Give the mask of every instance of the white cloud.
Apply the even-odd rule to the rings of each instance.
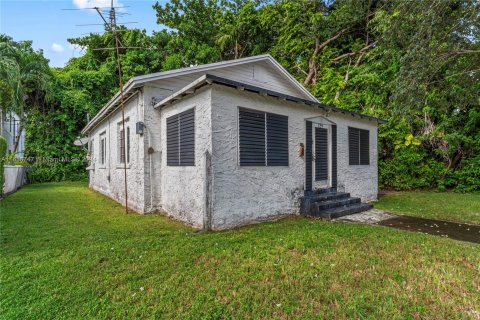
[[[78,8],[82,9],[87,8],[91,8],[95,7],[106,8],[111,6],[111,0],[73,0],[73,4]],[[119,1],[121,0],[114,0],[114,6],[117,7],[121,7],[124,5]],[[119,11],[125,10],[123,9],[116,9]]]
[[[54,42],[51,47],[51,49],[55,52],[56,52],[60,53],[64,51],[64,50],[63,46],[59,44]]]

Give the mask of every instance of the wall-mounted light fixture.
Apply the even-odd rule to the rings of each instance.
[[[137,122],[136,125],[136,134],[138,134],[142,136],[144,133],[145,126],[143,122]]]

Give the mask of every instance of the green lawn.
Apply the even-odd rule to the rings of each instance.
[[[442,192],[414,191],[410,192],[390,192],[380,198],[374,207],[391,212],[423,217],[440,219],[454,221],[480,224],[480,193],[472,194],[462,194],[450,192]]]
[[[4,319],[117,319],[160,318],[205,319],[228,318],[281,319],[340,318],[439,319],[478,318],[480,314],[480,246],[444,238],[375,226],[294,218],[217,233],[201,233],[159,215],[125,215],[121,206],[78,183],[53,183],[28,186],[0,202],[1,243],[0,271],[0,317]]]

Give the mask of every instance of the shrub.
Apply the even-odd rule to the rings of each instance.
[[[480,155],[467,159],[463,160],[460,169],[456,171],[453,176],[456,181],[456,186],[455,191],[464,192],[469,192],[480,191]]]
[[[404,148],[396,150],[392,159],[387,159],[383,161],[379,161],[379,178],[381,186],[393,188],[397,190],[436,188],[443,189],[447,187],[443,184],[438,183],[443,179],[447,172],[442,162],[431,159],[421,148]]]
[[[86,165],[82,160],[78,160],[67,163],[57,162],[35,162],[28,166],[27,171],[27,177],[30,183],[36,183],[58,181],[86,181],[88,177],[87,173],[85,169]]]

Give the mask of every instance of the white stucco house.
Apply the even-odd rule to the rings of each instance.
[[[90,187],[120,202],[124,202],[124,166],[127,165],[128,205],[139,213],[160,211],[196,227],[218,230],[288,214],[304,214],[325,217],[332,217],[365,210],[372,207],[366,202],[377,199],[377,127],[383,120],[321,104],[276,61],[269,54],[134,77],[124,86],[126,130],[125,143],[123,139],[119,92],[114,96],[87,125],[81,132],[89,137],[89,148],[92,160],[89,166]]]

